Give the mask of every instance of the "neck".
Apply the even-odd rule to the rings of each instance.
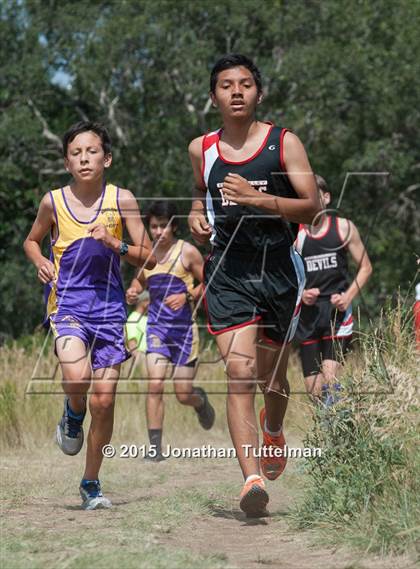
[[[230,143],[234,142],[235,145],[242,146],[250,135],[252,135],[258,127],[259,123],[256,119],[255,115],[254,115],[246,119],[241,119],[229,118],[223,121],[223,140]]]
[[[309,225],[308,227],[310,231],[313,235],[315,235],[325,230],[329,221],[329,217],[328,215],[324,215],[320,224],[313,226]]]
[[[168,252],[178,239],[174,238],[173,237],[172,241],[167,244],[158,244],[156,247],[156,252],[159,254],[163,254],[163,255]]]
[[[105,183],[103,179],[99,180],[95,180],[87,182],[73,180],[70,186],[72,191],[76,197],[81,197],[88,196],[91,198],[96,198],[100,196],[103,190]]]

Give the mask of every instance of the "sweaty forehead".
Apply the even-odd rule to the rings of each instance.
[[[243,66],[239,66],[228,69],[219,72],[217,79],[219,83],[220,82],[230,80],[251,79],[253,82],[254,80],[253,76],[250,70]]]
[[[95,133],[91,131],[88,131],[77,134],[73,140],[69,143],[68,148],[71,149],[81,147],[98,146],[102,146],[101,138]]]

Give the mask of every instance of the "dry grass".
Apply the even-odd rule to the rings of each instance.
[[[420,490],[418,473],[420,469],[419,438],[420,399],[419,394],[419,358],[416,354],[410,307],[397,306],[386,310],[375,329],[361,337],[358,357],[352,359],[346,367],[342,379],[345,394],[334,408],[320,409],[315,418],[315,428],[309,432],[306,444],[323,447],[323,460],[310,462],[307,496],[295,516],[300,526],[311,527],[323,524],[333,539],[346,539],[368,549],[385,552],[402,552],[413,547],[420,536],[419,503]]]
[[[16,447],[33,448],[33,444],[50,441],[61,413],[63,394],[61,383],[61,372],[50,340],[40,333],[24,341],[17,341],[0,349],[1,378],[0,383],[0,448]],[[145,398],[147,383],[139,365],[134,371],[130,360],[123,365],[118,390],[114,436],[115,440],[146,442]],[[226,381],[223,363],[218,356],[214,346],[208,344],[201,354],[202,363],[197,373],[196,384],[201,385],[210,393],[211,400],[216,410],[215,434],[229,442],[226,420],[225,404],[226,400]],[[307,397],[302,393],[303,387],[300,365],[296,354],[292,354],[290,360],[289,379],[292,389],[286,424],[287,430],[294,433],[295,437],[302,438],[311,422],[311,405]],[[197,423],[195,415],[191,409],[180,405],[173,394],[172,380],[168,379],[166,384],[165,405],[165,434],[167,443],[173,443],[176,437],[197,431]],[[261,404],[260,394],[256,401],[257,409]]]

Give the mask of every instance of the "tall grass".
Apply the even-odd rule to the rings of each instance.
[[[318,408],[314,413],[315,426],[306,437],[306,445],[323,447],[323,458],[310,460],[306,468],[310,483],[303,500],[293,516],[300,527],[324,526],[332,539],[346,539],[369,550],[388,552],[401,552],[414,545],[420,534],[420,523],[418,514],[420,510],[419,399],[418,355],[416,354],[409,308],[399,305],[385,310],[378,325],[372,332],[361,337],[359,358],[353,358],[346,367],[341,382],[343,386],[343,397],[333,408]]]
[[[2,347],[0,351],[1,376],[0,383],[0,448],[32,448],[34,444],[49,444],[53,439],[56,425],[62,413],[63,392],[61,385],[61,372],[54,354],[51,340],[40,332],[31,337],[26,337]],[[226,422],[226,380],[223,364],[214,345],[210,343],[203,347],[200,356],[202,361],[195,382],[205,388],[216,411],[216,421],[214,429],[208,433],[201,430],[193,410],[178,403],[173,392],[172,382],[168,377],[165,388],[165,412],[164,435],[166,443],[175,444],[199,438],[203,444],[210,438],[231,445]],[[133,371],[131,359],[122,366],[115,412],[114,441],[127,443],[142,444],[147,442],[147,431],[145,413],[145,395],[147,391],[147,383],[140,365]],[[306,396],[302,394],[303,382],[297,356],[292,354],[289,378],[294,394],[290,400],[286,426],[288,431],[294,431],[300,439],[306,431],[310,418],[310,405]],[[257,409],[263,403],[260,394],[256,402]]]

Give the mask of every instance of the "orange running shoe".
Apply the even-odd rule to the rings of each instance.
[[[244,486],[240,495],[240,507],[242,511],[244,511],[247,517],[262,517],[270,515],[266,509],[269,499],[268,493],[266,492],[263,478],[259,477],[244,484]]]
[[[260,423],[263,434],[263,444],[261,448],[260,467],[265,477],[270,480],[274,480],[282,474],[287,464],[287,456],[276,456],[274,449],[277,447],[284,448],[286,444],[285,438],[283,432],[283,430],[279,436],[273,436],[265,431],[265,423],[266,411],[264,407],[260,410]]]

